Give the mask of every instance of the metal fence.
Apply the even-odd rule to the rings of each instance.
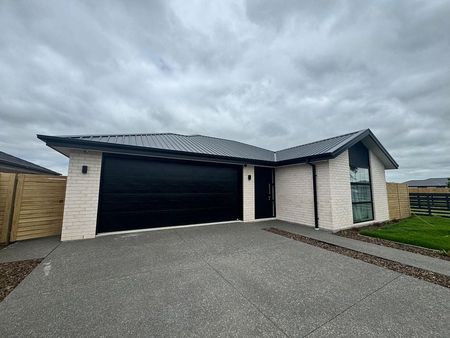
[[[409,193],[410,201],[411,212],[420,215],[432,215],[446,217],[450,217],[450,193]]]

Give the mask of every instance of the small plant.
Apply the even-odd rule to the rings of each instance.
[[[450,250],[447,250],[443,249],[439,252],[443,255],[446,256],[450,256]]]

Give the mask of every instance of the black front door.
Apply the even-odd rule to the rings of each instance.
[[[275,217],[275,194],[274,173],[274,168],[259,167],[255,167],[255,219],[268,218]]]

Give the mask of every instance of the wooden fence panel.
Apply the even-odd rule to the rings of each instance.
[[[14,202],[14,196],[16,180],[16,173],[0,173],[0,244],[8,244],[12,218],[12,209]]]
[[[450,193],[450,188],[446,187],[409,187],[409,192],[412,193]]]
[[[24,174],[19,174],[18,176],[10,240],[14,241],[42,237],[58,235],[61,233],[66,185],[66,177],[60,176],[55,176]]]
[[[388,204],[389,210],[389,217],[391,220],[396,219],[401,219],[409,217],[411,215],[409,195],[408,187],[406,184],[392,183],[387,183]]]

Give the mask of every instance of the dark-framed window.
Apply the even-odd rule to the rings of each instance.
[[[354,223],[369,221],[374,219],[372,195],[369,158],[369,154],[367,148],[360,142],[349,148],[350,177],[353,218]]]

